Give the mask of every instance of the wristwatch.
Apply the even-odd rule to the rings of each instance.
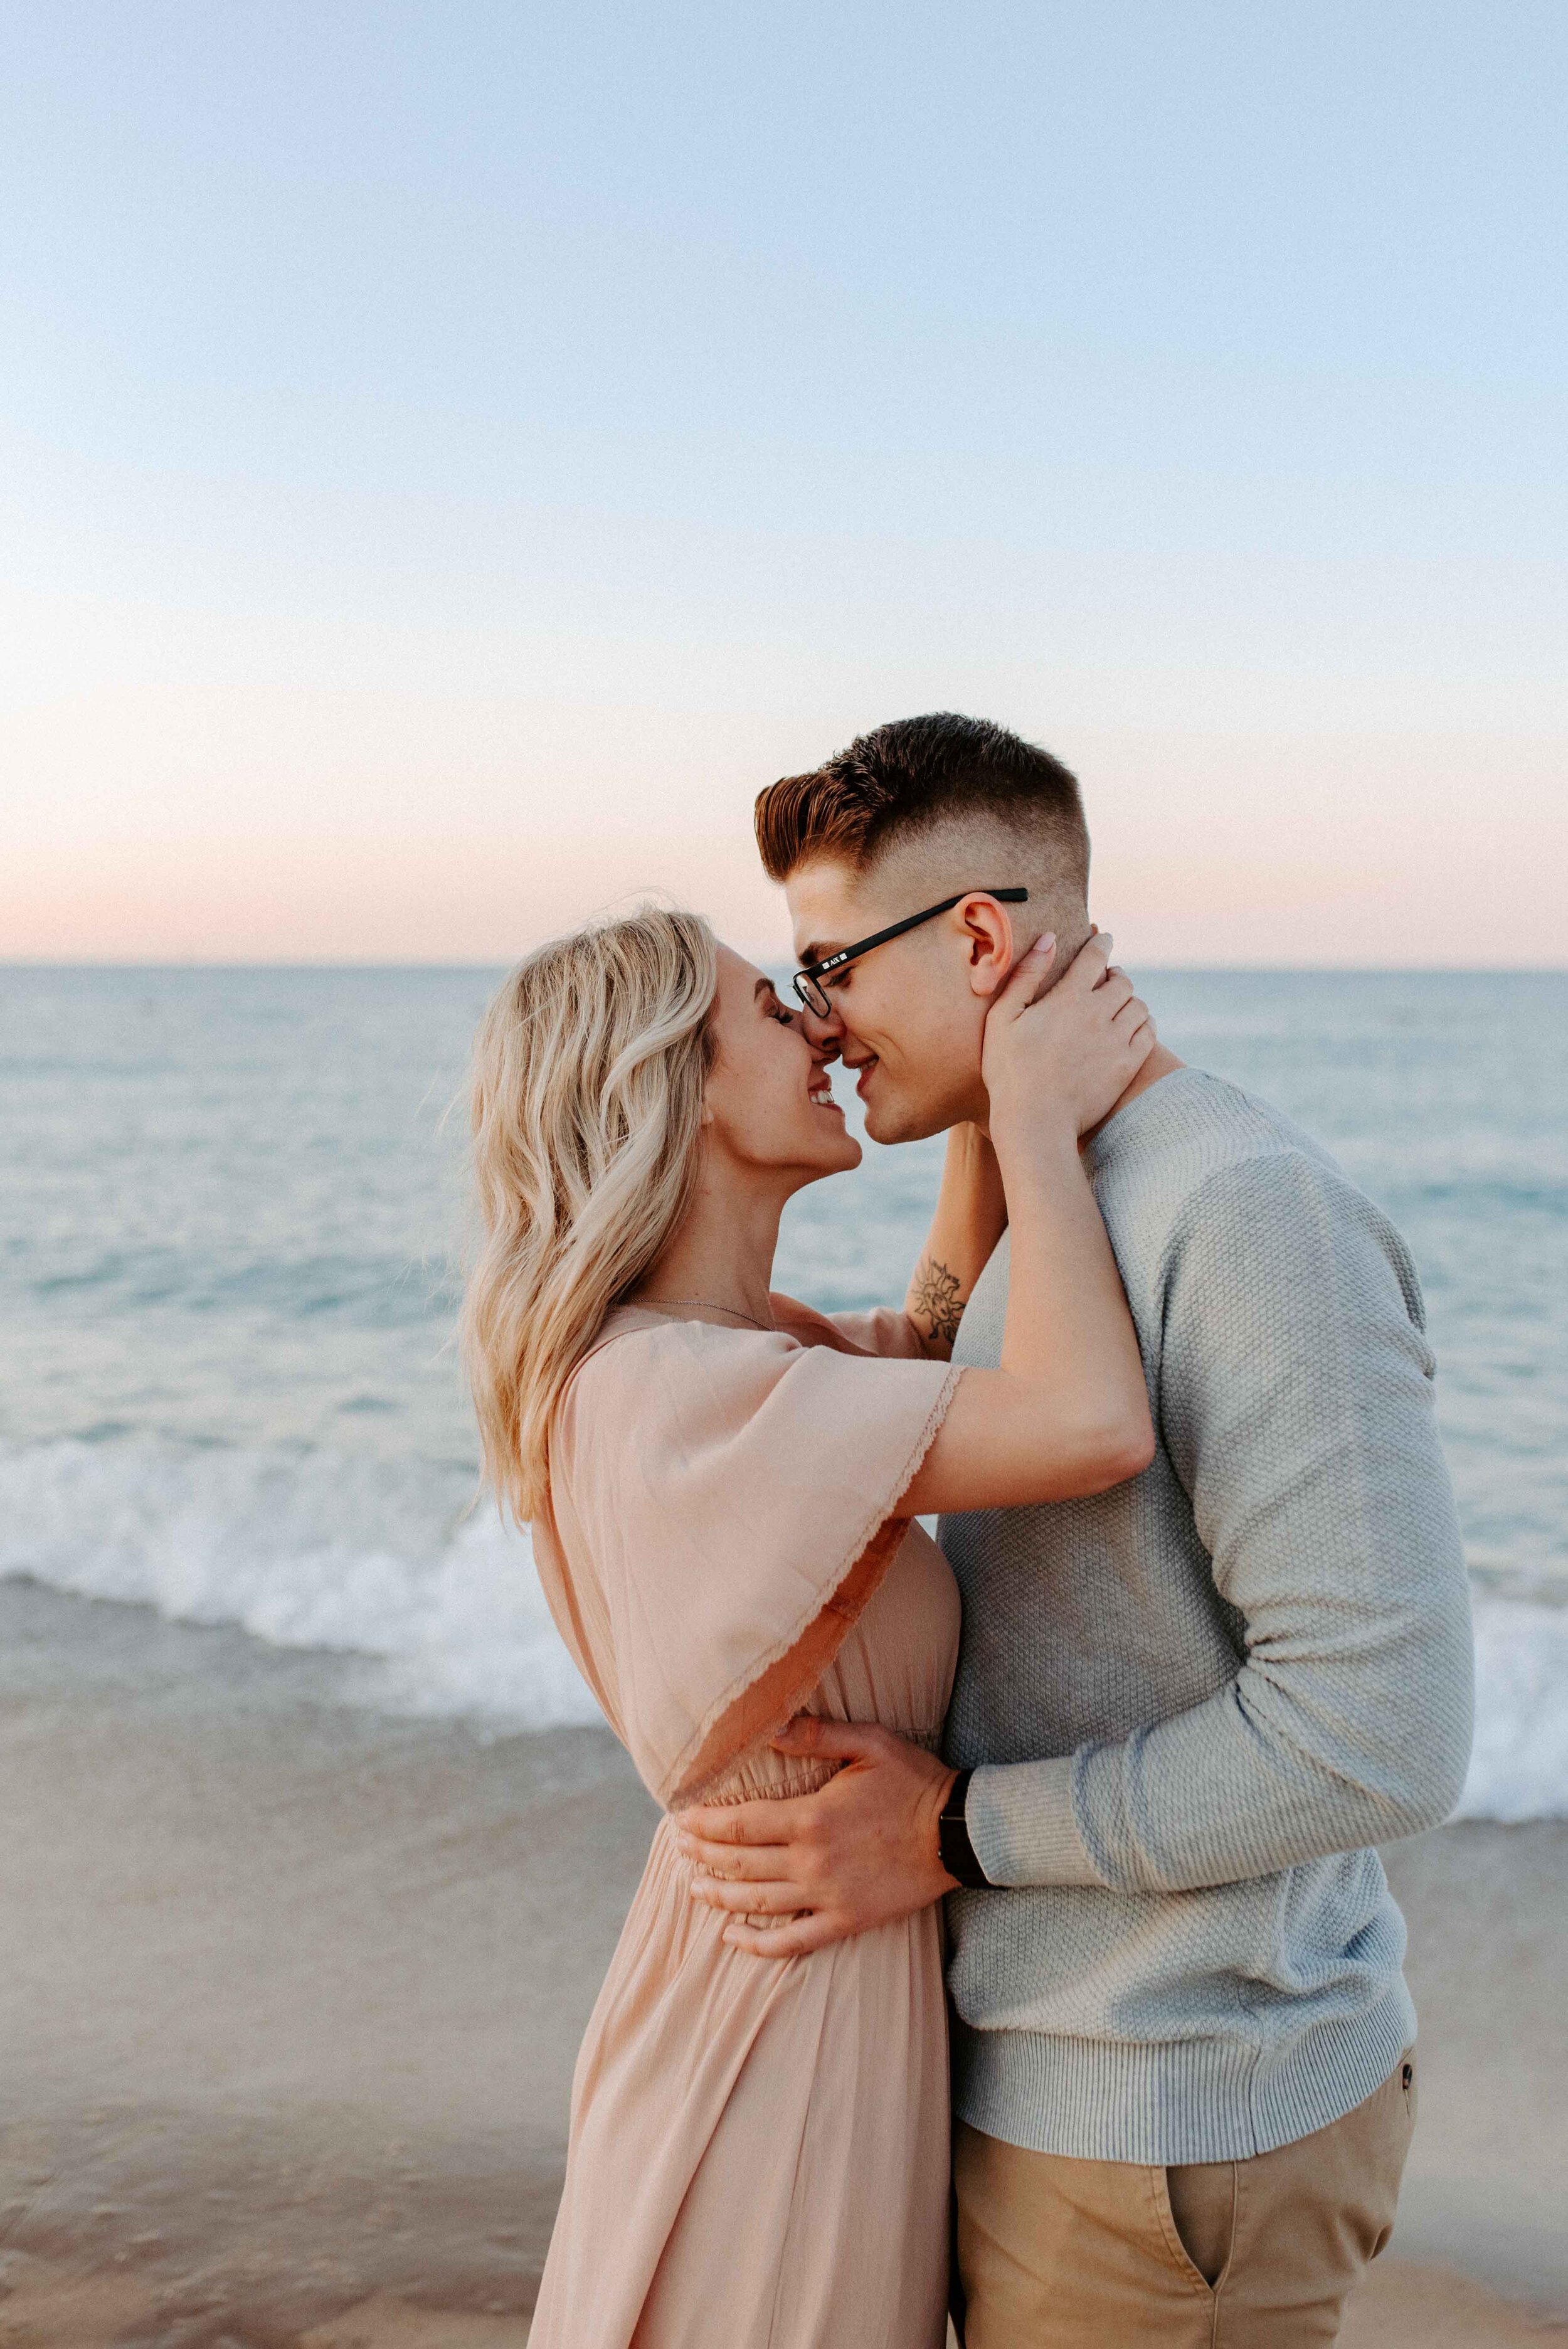
[[[965,1768],[958,1772],[939,1817],[939,1855],[944,1869],[964,1888],[977,1889],[989,1887],[991,1883],[978,1861],[970,1838],[965,1811],[967,1791],[973,1770]]]

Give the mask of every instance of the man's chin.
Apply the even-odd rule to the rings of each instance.
[[[873,1098],[864,1103],[864,1129],[871,1139],[880,1144],[892,1145],[926,1138],[942,1131],[947,1122],[908,1102]]]

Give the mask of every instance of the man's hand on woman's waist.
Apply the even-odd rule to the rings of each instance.
[[[789,1798],[694,1807],[677,1816],[679,1849],[694,1863],[693,1897],[732,1916],[723,1938],[731,1945],[767,1958],[793,1957],[910,1915],[956,1888],[940,1856],[940,1817],[956,1773],[937,1758],[880,1727],[800,1715],[773,1743],[780,1753],[842,1761],[844,1765],[819,1792]],[[779,1917],[778,1925],[760,1926],[744,1921],[759,1916]]]

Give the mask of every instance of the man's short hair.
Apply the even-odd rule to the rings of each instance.
[[[780,779],[758,794],[754,827],[763,864],[772,880],[781,883],[802,864],[823,857],[843,862],[856,874],[866,872],[894,847],[947,823],[979,814],[1035,836],[1068,880],[1087,895],[1089,843],[1077,779],[1057,759],[997,724],[944,711],[888,723],[860,738],[812,772]]]

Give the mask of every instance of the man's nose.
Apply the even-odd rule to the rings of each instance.
[[[827,1061],[838,1057],[845,1030],[842,1019],[835,1010],[824,1019],[808,1006],[801,1009],[803,1031],[813,1049]]]

